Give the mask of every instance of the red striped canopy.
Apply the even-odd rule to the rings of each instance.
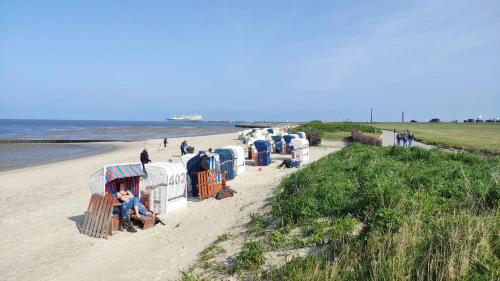
[[[139,198],[140,196],[139,184],[140,180],[138,176],[134,177],[131,177],[120,179],[117,182],[116,180],[109,182],[106,183],[106,192],[110,193],[114,195],[116,194],[116,193],[119,189],[118,183],[120,182],[125,184],[125,188],[131,191],[134,195],[135,196]]]
[[[105,173],[105,177],[106,183],[112,181],[116,179],[134,177],[140,176],[144,176],[145,174],[142,167],[142,164],[138,163],[134,164],[124,164],[109,166],[106,167]]]

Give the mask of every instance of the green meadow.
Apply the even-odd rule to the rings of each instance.
[[[500,123],[403,123],[373,123],[371,125],[381,129],[390,130],[396,129],[402,131],[406,128],[410,130],[414,133],[416,139],[431,144],[469,150],[470,151],[477,151],[487,153],[500,154]]]

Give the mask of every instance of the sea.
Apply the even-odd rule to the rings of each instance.
[[[79,120],[54,120],[0,119],[0,171],[48,163],[91,155],[112,150],[113,146],[108,143],[114,141],[138,141],[148,139],[158,139],[178,137],[198,136],[234,132],[239,130],[234,122],[220,122],[158,121],[113,121]],[[109,142],[98,145],[94,142]]]

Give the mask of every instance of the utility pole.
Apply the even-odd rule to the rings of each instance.
[[[373,123],[373,108],[371,108],[370,119],[370,123]]]
[[[404,123],[404,111],[402,111],[402,123]]]

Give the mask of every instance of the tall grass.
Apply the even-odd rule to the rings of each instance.
[[[498,180],[500,173],[500,157],[489,158],[469,153],[452,154],[439,151],[396,147],[384,148],[354,144],[338,153],[333,154],[286,178],[278,188],[272,208],[272,216],[285,227],[302,227],[315,245],[328,245],[329,249],[326,253],[316,254],[294,260],[282,267],[265,272],[264,279],[285,280],[500,280],[500,186]],[[360,235],[352,235],[355,224],[363,225]]]

